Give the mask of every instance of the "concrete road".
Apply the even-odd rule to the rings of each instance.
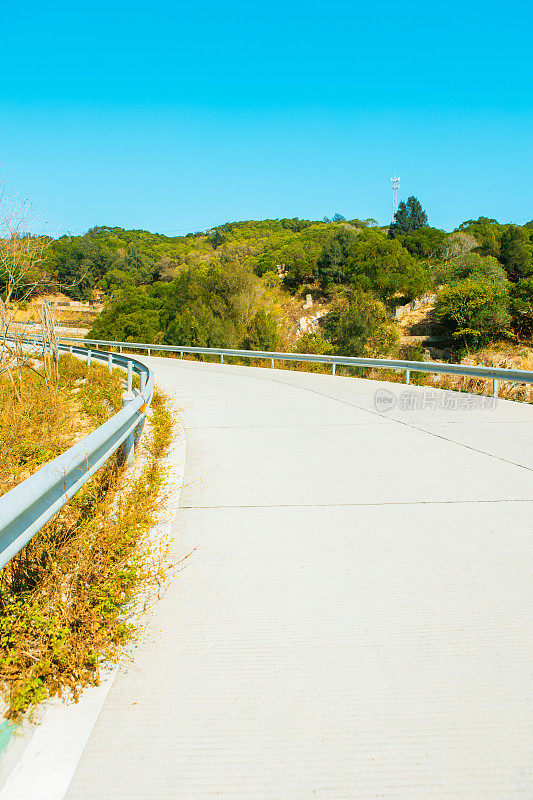
[[[243,800],[429,800],[447,798],[483,800],[533,797],[533,738],[531,612],[533,407],[502,401],[493,409],[463,395],[339,377],[151,358],[159,384],[181,397],[187,441],[185,477],[171,551],[176,561],[195,548],[150,616],[148,632],[136,648],[132,665],[119,671],[96,723],[68,791],[69,800],[155,798]],[[376,390],[393,393],[381,398],[376,409]]]

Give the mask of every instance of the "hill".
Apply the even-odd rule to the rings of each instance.
[[[427,218],[416,198],[410,198],[391,228],[379,228],[374,220],[346,220],[338,214],[331,220],[285,219],[231,222],[209,230],[172,237],[140,230],[127,230],[117,227],[95,227],[82,236],[65,236],[49,242],[41,268],[73,300],[105,302],[92,328],[92,336],[115,339],[263,349],[306,347],[317,352],[384,355],[397,351],[401,332],[395,321],[395,310],[422,295],[437,295],[425,324],[424,335],[438,334],[455,351],[466,351],[498,340],[527,341],[533,332],[533,222],[520,227],[484,217],[462,223],[455,231],[447,232],[427,225]]]

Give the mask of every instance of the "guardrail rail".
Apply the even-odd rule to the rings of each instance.
[[[67,337],[60,337],[61,342],[82,343],[85,348],[95,347],[98,352],[103,348],[118,348],[120,354],[125,350],[142,350],[150,356],[152,352],[179,353],[182,359],[184,354],[215,355],[220,357],[220,362],[224,363],[224,357],[270,360],[273,369],[276,361],[287,361],[307,363],[318,363],[331,365],[333,375],[337,366],[370,367],[404,371],[406,383],[410,384],[410,372],[419,372],[477,377],[493,380],[493,396],[498,397],[498,381],[512,381],[520,383],[533,384],[533,371],[462,364],[452,364],[441,362],[423,362],[395,359],[387,359],[278,352],[168,345],[162,344],[72,338]]]
[[[5,566],[34,536],[77,492],[119,447],[123,447],[123,458],[127,464],[133,459],[135,445],[140,437],[147,410],[151,402],[154,388],[154,375],[151,369],[135,359],[128,358],[118,353],[94,352],[84,347],[61,343],[60,349],[87,360],[89,366],[92,358],[107,362],[110,370],[117,366],[124,369],[127,375],[127,391],[123,399],[123,408],[98,428],[66,451],[45,465],[31,476],[0,497],[0,567]],[[140,390],[136,395],[133,390],[133,373],[139,374]],[[36,344],[40,340],[32,338],[23,340],[28,344]]]

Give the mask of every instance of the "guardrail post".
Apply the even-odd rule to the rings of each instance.
[[[146,418],[146,413],[144,413],[138,425],[136,426],[134,436],[134,447],[136,448],[141,438]],[[146,386],[147,380],[147,373],[142,371],[139,375],[140,381],[140,389],[141,395],[144,390]]]
[[[151,354],[151,348],[147,348],[148,356],[152,355]]]
[[[274,368],[274,358],[271,358],[271,368]]]
[[[127,392],[132,394],[133,365],[131,360],[129,360],[127,364]]]
[[[119,353],[121,354],[123,352],[122,347],[120,344],[119,349]]]
[[[98,351],[99,349],[99,345],[97,341],[96,346],[96,350]]]
[[[183,351],[180,351],[180,358],[183,359]]]
[[[91,363],[91,359],[92,351],[89,349],[87,352],[87,366],[89,367]]]
[[[68,351],[71,356],[73,352],[73,346],[71,346],[73,345],[69,346],[69,350]]]
[[[224,356],[222,353],[220,356],[220,363],[223,364],[224,362]]]
[[[405,372],[405,382],[406,384],[410,384],[410,371],[408,368]]]
[[[126,467],[132,464],[134,460],[135,448],[135,430],[133,430],[124,441],[122,445],[122,462]],[[122,398],[122,408],[125,408],[134,398],[133,394],[130,392],[126,392]]]
[[[334,361],[332,364],[332,375],[335,376],[336,372],[336,364]]]
[[[108,354],[108,366],[109,374],[112,374],[113,369],[112,362],[112,354],[110,351]]]
[[[499,380],[495,379],[493,381],[493,397],[497,398],[498,396],[498,381]]]

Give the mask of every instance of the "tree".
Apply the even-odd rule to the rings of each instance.
[[[338,284],[346,281],[346,273],[345,266],[351,250],[357,240],[357,234],[353,231],[343,226],[333,234],[329,240],[325,243],[317,260],[317,274],[323,288],[326,288],[332,284]]]
[[[92,329],[89,333],[92,338],[125,341],[161,342],[162,332],[159,312],[163,301],[152,288],[137,287],[129,290],[125,289],[117,293],[117,297],[106,302],[103,312],[96,319]]]
[[[506,270],[510,280],[516,281],[522,278],[529,277],[533,272],[533,249],[525,230],[515,225],[509,225],[502,235],[501,242],[500,259]]]
[[[324,330],[327,337],[333,346],[335,354],[350,356],[373,356],[386,355],[392,352],[397,344],[399,335],[396,326],[391,323],[386,307],[370,293],[359,290],[355,290],[338,303],[337,307],[325,317]]]
[[[503,226],[495,219],[483,217],[480,217],[476,220],[468,220],[464,222],[458,227],[457,231],[466,233],[474,236],[478,244],[479,252],[484,255],[490,255],[499,258],[500,252],[500,242],[503,230]]]
[[[396,212],[394,220],[389,229],[389,234],[390,238],[395,238],[400,235],[409,233],[423,227],[427,226],[427,215],[416,197],[412,196],[408,198],[407,203],[401,201]]]
[[[153,267],[154,271],[153,275],[156,281],[171,281],[175,276],[179,266],[179,263],[166,256],[164,256],[156,262]]]
[[[440,256],[445,248],[445,241],[448,235],[442,230],[426,226],[424,226],[403,236],[398,237],[404,247],[415,257],[419,259],[434,259]]]
[[[445,258],[452,258],[469,252],[479,247],[479,243],[474,236],[463,231],[457,231],[453,233],[445,236],[445,241],[442,248],[442,256]]]
[[[533,336],[533,278],[527,278],[510,285],[510,302],[509,307],[511,318],[511,325],[514,332],[520,336],[529,337]]]
[[[358,239],[347,261],[345,269],[348,277],[353,284],[364,290],[375,290],[383,301],[389,302],[398,293],[409,297],[413,297],[427,290],[430,285],[429,273],[425,267],[414,259],[398,240],[387,239],[379,230],[367,229]]]
[[[439,282],[446,283],[454,283],[469,278],[476,280],[485,280],[496,283],[507,284],[507,275],[504,268],[497,259],[491,256],[483,256],[476,252],[468,252],[451,259],[437,269],[436,275]]]
[[[479,347],[508,334],[510,325],[509,304],[509,295],[505,284],[496,284],[488,280],[478,280],[468,278],[453,284],[447,285],[438,294],[435,311],[437,317],[454,338],[468,348]]]
[[[226,242],[227,238],[220,230],[217,227],[210,238],[211,244],[214,249],[217,249],[218,247]]]
[[[270,351],[275,350],[278,338],[278,334],[276,320],[268,313],[261,309],[256,312],[249,325],[243,341],[243,348],[251,350]]]

